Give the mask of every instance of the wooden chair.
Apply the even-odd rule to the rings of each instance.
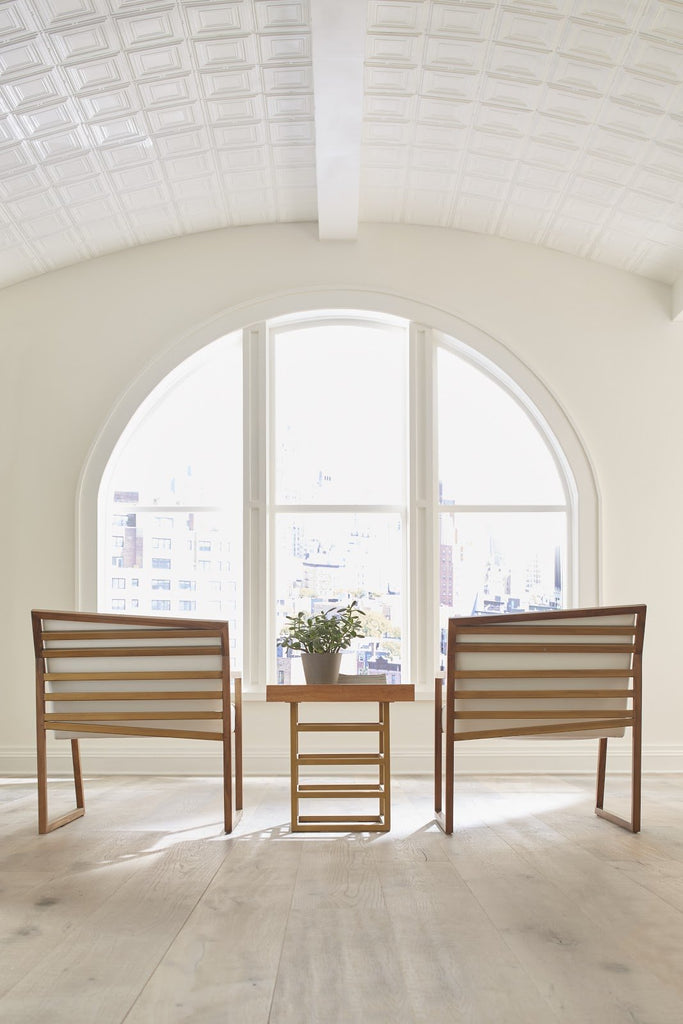
[[[453,833],[454,753],[456,743],[467,740],[513,737],[599,738],[595,813],[633,832],[640,831],[641,721],[642,656],[646,609],[643,605],[458,618],[449,619],[445,700],[443,694],[444,679],[437,677],[435,695],[435,811],[446,834]],[[631,817],[627,820],[603,809],[608,737],[622,736],[628,727],[632,730]],[[445,812],[442,808],[444,740],[445,744]]]
[[[43,835],[85,814],[78,737],[115,736],[142,737],[154,736],[219,741],[222,746],[225,833],[231,832],[242,803],[242,727],[241,680],[236,677],[231,698],[228,624],[224,622],[106,614],[35,610],[31,612],[36,664],[37,745],[39,833]],[[77,808],[53,821],[48,820],[47,787],[47,731],[70,740]]]

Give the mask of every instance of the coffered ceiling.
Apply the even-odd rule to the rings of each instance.
[[[667,283],[683,281],[683,2],[674,0],[150,0],[0,0],[0,287],[125,247],[208,229],[274,222],[317,221],[320,239],[352,239],[367,221],[430,225],[504,236],[593,259]]]

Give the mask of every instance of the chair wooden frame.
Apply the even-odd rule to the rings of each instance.
[[[241,679],[236,677],[231,688],[228,622],[78,612],[33,610],[31,614],[35,656],[36,694],[38,810],[39,834],[46,834],[84,815],[85,807],[79,743],[79,737],[167,737],[217,741],[222,744],[224,831],[230,834],[243,804]],[[70,738],[76,808],[52,821],[48,816],[47,735],[49,731]]]
[[[446,834],[453,834],[455,744],[459,741],[490,738],[544,736],[583,739],[589,736],[599,738],[595,814],[633,832],[640,832],[641,820],[642,696],[642,662],[646,609],[643,604],[534,613],[454,618],[449,620],[446,680],[438,676],[435,682],[435,813]],[[622,735],[627,728],[632,729],[630,819],[604,810],[608,736]],[[442,800],[445,774],[445,808]]]

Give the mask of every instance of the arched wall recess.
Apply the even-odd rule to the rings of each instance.
[[[254,323],[294,314],[330,310],[386,314],[424,325],[447,339],[449,346],[494,377],[526,408],[548,441],[568,488],[572,517],[570,551],[576,554],[570,558],[572,604],[576,606],[600,603],[599,556],[599,493],[590,460],[571,418],[545,384],[510,349],[475,326],[442,309],[399,296],[372,291],[322,289],[275,294],[253,303],[237,306],[204,323],[171,344],[132,381],[108,415],[92,445],[80,476],[76,499],[76,552],[77,608],[94,609],[97,603],[98,499],[102,478],[112,453],[135,412],[156,387],[187,358],[219,338]]]

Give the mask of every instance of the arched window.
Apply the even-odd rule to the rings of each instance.
[[[219,339],[184,361],[142,403],[116,444],[101,482],[99,498],[98,602],[100,610],[222,618],[230,620],[235,661],[252,687],[300,678],[300,660],[274,643],[287,615],[357,602],[366,614],[366,632],[343,657],[342,672],[378,673],[428,686],[442,660],[445,623],[448,616],[562,607],[572,604],[572,484],[562,452],[533,405],[503,372],[480,362],[458,340],[395,317],[345,312],[292,316],[258,324]]]

